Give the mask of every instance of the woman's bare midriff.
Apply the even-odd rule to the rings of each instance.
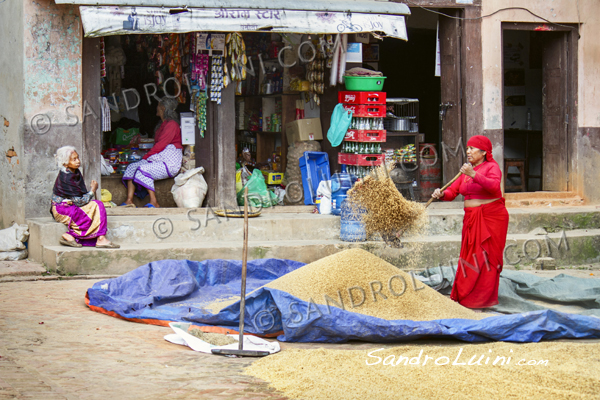
[[[482,205],[491,203],[499,199],[500,198],[497,198],[493,199],[475,199],[465,200],[464,203],[464,207],[477,207]]]

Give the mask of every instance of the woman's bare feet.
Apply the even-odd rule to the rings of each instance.
[[[71,235],[67,233],[64,233],[62,236],[62,238],[68,241],[75,241],[75,238]]]
[[[97,239],[96,245],[107,245],[111,243],[105,236],[99,236]]]

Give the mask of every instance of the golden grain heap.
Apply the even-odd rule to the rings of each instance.
[[[451,318],[478,319],[489,317],[487,314],[476,313],[445,297],[391,264],[362,249],[350,249],[335,254],[306,265],[275,280],[265,286],[284,291],[304,301],[313,301],[317,304],[336,306],[333,301],[341,305],[340,298],[346,310],[362,314],[389,320],[402,319],[420,321]]]
[[[395,235],[399,232],[409,232],[422,227],[426,221],[425,207],[419,203],[405,199],[397,189],[385,166],[381,166],[374,169],[371,174],[355,184],[353,188],[348,191],[348,200],[351,208],[363,207],[368,212],[362,216],[367,234],[369,235],[378,233],[384,236]]]
[[[597,399],[600,392],[600,343],[587,341],[581,342],[547,342],[524,344],[498,342],[481,344],[447,343],[428,345],[421,342],[394,347],[380,344],[362,350],[304,349],[288,349],[277,354],[257,360],[243,373],[256,377],[267,382],[286,397],[293,399],[316,400],[342,399],[349,400],[377,399],[382,400],[395,399]],[[401,356],[420,362],[410,365]],[[503,361],[493,364],[497,357],[505,357]],[[459,353],[458,364],[454,364]],[[425,364],[425,356],[430,357]]]
[[[199,329],[195,328],[190,328],[188,333],[202,340],[203,341],[216,346],[223,346],[227,345],[238,342],[235,339],[229,336],[224,334],[214,333],[210,333],[204,332]]]

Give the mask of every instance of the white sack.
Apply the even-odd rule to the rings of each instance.
[[[26,259],[28,256],[28,250],[24,250],[16,251],[0,252],[0,261],[16,261]]]
[[[204,172],[204,167],[198,167],[178,175],[174,180],[175,182],[171,190],[175,201],[178,207],[183,208],[196,208],[200,207],[204,199],[208,189],[208,187],[202,175]]]
[[[15,223],[12,227],[0,230],[0,252],[8,252],[18,250],[25,250],[26,248],[24,244],[29,238],[28,225],[19,225]]]

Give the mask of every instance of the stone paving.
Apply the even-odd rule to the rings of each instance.
[[[242,370],[254,359],[221,357],[194,352],[188,348],[164,341],[164,335],[172,333],[171,329],[125,321],[90,311],[84,302],[85,293],[97,280],[72,280],[0,282],[0,400],[9,399],[113,399],[117,400],[136,399],[283,399],[282,395],[268,388],[266,383],[241,374]],[[341,345],[282,344],[282,348],[303,348],[330,347],[338,349],[372,348],[373,344],[366,343]]]
[[[241,373],[254,359],[221,357],[194,352],[189,348],[169,343],[162,337],[173,332],[169,328],[133,323],[90,311],[84,301],[85,291],[100,279],[48,276],[43,277],[15,277],[11,280],[0,279],[0,399],[39,399],[44,400],[67,399],[210,399],[228,400],[263,399],[285,399],[282,394],[270,389],[267,383]],[[355,342],[341,345],[281,343],[282,351],[293,348],[305,349],[320,348],[363,350],[395,346]],[[534,271],[537,275],[548,276],[563,273],[583,277],[598,277],[598,271],[563,271]],[[453,345],[456,341],[442,341],[439,345]],[[423,340],[409,345],[423,346]]]

